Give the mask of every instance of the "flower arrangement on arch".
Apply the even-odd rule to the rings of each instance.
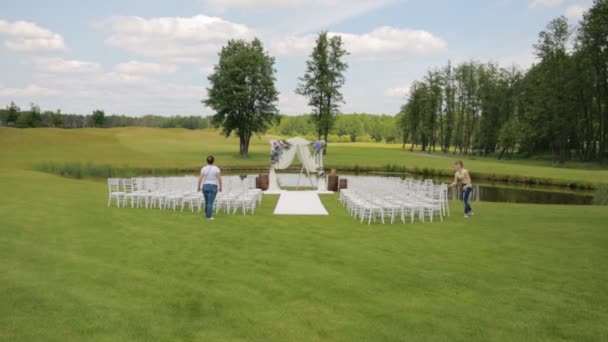
[[[272,143],[271,148],[270,160],[271,164],[275,164],[278,163],[283,150],[288,150],[291,148],[291,144],[285,140],[277,140]]]
[[[323,149],[327,144],[328,143],[324,140],[318,140],[312,143],[315,156],[316,155],[318,155]]]

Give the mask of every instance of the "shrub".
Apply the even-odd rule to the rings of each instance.
[[[44,162],[36,165],[34,168],[39,171],[59,175],[64,177],[80,179],[85,178],[100,178],[123,177],[132,177],[137,174],[130,166],[116,167],[109,165],[101,165],[90,163],[85,164],[78,162],[66,162],[63,164],[52,162]],[[162,171],[158,173],[168,173],[169,170],[162,170],[150,169],[148,170],[138,170],[142,173],[156,173]]]
[[[367,135],[361,135],[356,138],[356,142],[370,142],[372,141],[370,137]]]
[[[340,136],[339,136],[336,134],[330,134],[329,136],[328,134],[328,139],[327,139],[329,143],[335,143],[340,142]]]
[[[602,186],[597,188],[593,195],[593,204],[596,205],[608,205],[608,186]]]
[[[350,143],[351,141],[351,140],[350,136],[346,135],[344,135],[339,137],[339,142],[346,143]]]

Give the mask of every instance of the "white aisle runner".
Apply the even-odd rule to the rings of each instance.
[[[281,193],[280,197],[274,212],[275,215],[328,215],[327,211],[323,205],[316,191],[286,191]]]

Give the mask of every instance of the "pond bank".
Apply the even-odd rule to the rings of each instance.
[[[173,168],[153,167],[113,166],[115,165],[74,162],[59,163],[55,162],[44,162],[33,165],[33,170],[56,174],[70,178],[100,178],[157,175],[171,175],[199,173],[200,166],[177,167]],[[524,185],[545,185],[572,189],[591,190],[596,189],[602,185],[600,182],[586,181],[562,180],[561,179],[490,173],[471,171],[475,181],[499,182]],[[454,170],[448,169],[439,169],[424,167],[408,167],[401,165],[394,164],[379,167],[354,165],[355,166],[337,166],[327,165],[326,170],[335,168],[338,173],[371,174],[379,174],[399,176],[404,175],[412,175],[431,178],[452,178]],[[268,166],[232,167],[222,166],[223,171],[233,173],[241,172],[254,173],[268,173]],[[285,172],[300,172],[300,166],[288,168]]]

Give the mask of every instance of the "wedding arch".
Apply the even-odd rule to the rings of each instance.
[[[271,150],[271,163],[269,175],[269,191],[277,191],[281,190],[277,177],[276,170],[284,170],[290,167],[297,156],[302,165],[298,182],[303,173],[305,172],[313,188],[317,188],[318,191],[327,191],[325,175],[323,168],[323,157],[322,148],[326,142],[318,141],[313,143],[301,137],[296,137],[285,140],[270,140]],[[311,174],[316,174],[316,185],[312,179]]]

